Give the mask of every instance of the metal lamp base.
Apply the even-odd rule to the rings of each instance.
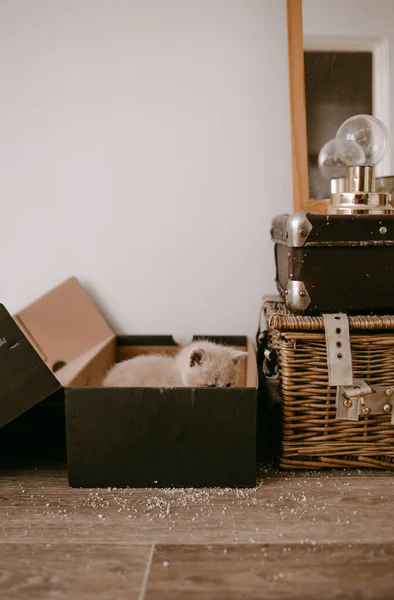
[[[394,209],[390,204],[391,198],[391,194],[383,192],[375,192],[375,185],[374,166],[359,166],[348,168],[347,191],[338,190],[331,194],[331,203],[326,210],[327,214],[394,214]]]
[[[327,208],[327,214],[390,214],[394,213],[394,208],[389,204],[390,198],[390,194],[373,192],[344,192],[344,193],[331,194],[331,203]]]

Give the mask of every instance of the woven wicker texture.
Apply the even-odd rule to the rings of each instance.
[[[280,460],[280,467],[306,469],[356,467],[381,468],[394,468],[394,430],[390,415],[373,415],[361,417],[359,421],[337,421],[335,401],[336,389],[328,385],[327,355],[322,317],[307,317],[288,315],[283,303],[271,301],[264,303],[264,313],[269,325],[269,343],[278,351],[282,408],[282,449]],[[351,340],[353,376],[366,380],[368,384],[394,385],[394,316],[356,316],[349,318]]]

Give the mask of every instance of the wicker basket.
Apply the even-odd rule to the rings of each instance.
[[[277,385],[276,398],[280,397],[282,421],[282,441],[280,464],[282,468],[316,469],[323,468],[365,467],[390,469],[394,468],[394,430],[390,415],[371,415],[356,421],[336,421],[336,388],[329,386],[323,317],[306,317],[290,315],[281,300],[270,297],[264,301],[263,312],[268,326],[265,335],[260,334],[258,338],[260,345],[264,344],[268,350],[275,350],[277,361],[275,372],[268,373],[265,368],[267,388],[272,402],[276,402],[272,389]],[[363,379],[369,384],[393,386],[394,382],[394,316],[349,316],[353,371],[354,377]]]

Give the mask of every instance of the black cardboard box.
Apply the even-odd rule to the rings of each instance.
[[[223,341],[249,351],[237,388],[227,389],[185,388],[103,388],[100,384],[112,363],[143,353],[156,352],[174,353],[179,349],[170,336],[116,336],[88,294],[75,278],[71,278],[11,318],[3,306],[0,311],[0,372],[4,383],[0,391],[0,428],[55,392],[65,390],[66,414],[67,458],[70,485],[76,487],[248,487],[256,484],[256,432],[257,368],[253,346],[246,337],[210,338],[214,341]]]

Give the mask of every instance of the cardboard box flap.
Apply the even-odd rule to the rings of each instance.
[[[56,373],[58,380],[64,387],[70,385],[85,385],[83,386],[101,385],[105,372],[99,359],[103,355],[107,368],[115,362],[115,338],[112,336],[97,344],[61,368]]]
[[[31,343],[51,370],[56,371],[63,367],[78,357],[109,338],[114,337],[114,333],[93,301],[77,279],[74,277],[67,280],[18,313],[14,318]]]
[[[60,388],[60,383],[43,361],[3,305],[0,306],[0,428]]]
[[[246,387],[253,387],[258,388],[259,383],[258,378],[257,362],[256,357],[255,351],[251,340],[247,337],[247,343],[246,348],[248,352],[246,371]]]

